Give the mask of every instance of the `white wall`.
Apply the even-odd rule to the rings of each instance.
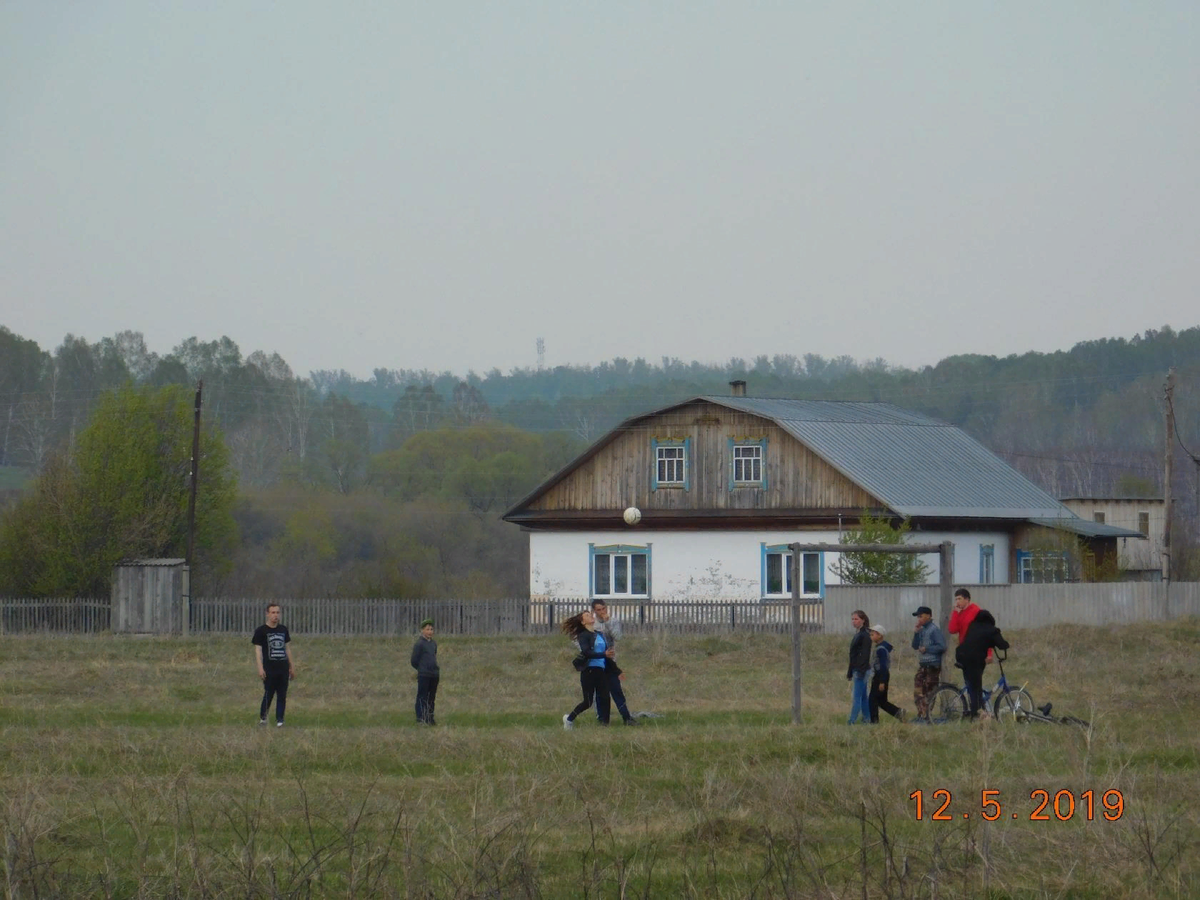
[[[757,599],[761,593],[761,544],[775,545],[801,541],[807,543],[838,543],[838,532],[754,531],[650,531],[633,528],[613,531],[530,532],[530,597],[589,597],[589,542],[599,546],[618,544],[651,547],[651,596],[656,599]],[[922,531],[912,539],[924,543],[955,542],[955,584],[977,584],[980,544],[995,545],[995,579],[998,584],[1008,582],[1009,535],[1001,532],[969,533],[939,533]],[[930,583],[939,581],[937,554],[922,557],[930,567]],[[830,570],[838,555],[826,554],[826,585],[840,582]]]

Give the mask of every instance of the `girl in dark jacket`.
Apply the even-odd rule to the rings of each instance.
[[[852,683],[852,706],[848,723],[853,725],[860,716],[863,724],[870,724],[868,688],[868,677],[871,670],[871,655],[872,643],[868,631],[869,619],[863,610],[855,610],[850,617],[855,628],[855,634],[851,641],[847,677]]]
[[[614,651],[608,646],[604,635],[595,631],[595,618],[590,609],[563,621],[561,630],[578,643],[580,654],[588,662],[580,672],[580,681],[583,699],[571,712],[563,716],[564,729],[572,729],[576,717],[596,703],[600,724],[609,725],[611,707],[606,661],[614,658]]]
[[[966,634],[956,649],[956,665],[962,669],[968,692],[970,708],[968,718],[977,720],[982,702],[982,678],[989,651],[993,648],[1005,650],[1010,646],[996,625],[993,615],[987,609],[981,609],[970,624]]]

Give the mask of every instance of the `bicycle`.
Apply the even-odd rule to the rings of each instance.
[[[992,688],[983,688],[981,710],[990,712],[998,722],[1011,722],[1022,721],[1035,711],[1032,698],[1024,686],[1014,687],[1009,685],[1003,670],[1003,662],[1007,657],[1006,651],[997,650],[994,654],[1000,669],[1000,678]],[[930,697],[929,715],[931,724],[943,724],[960,721],[968,715],[970,706],[968,688],[942,682]]]

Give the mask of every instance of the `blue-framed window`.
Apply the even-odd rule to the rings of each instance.
[[[653,439],[652,444],[653,467],[651,489],[656,490],[664,488],[680,488],[690,491],[691,447],[691,438],[681,440],[661,439]]]
[[[1017,550],[1018,583],[1064,583],[1069,581],[1070,571],[1068,554],[1060,551],[1025,551]]]
[[[763,488],[767,487],[766,472],[766,439],[744,438],[728,438],[729,454],[729,491],[739,487],[756,487]]]
[[[789,544],[769,545],[762,543],[761,548],[761,595],[763,599],[786,599],[792,597],[792,554]],[[823,597],[825,592],[824,554],[817,552],[804,552],[801,561],[801,585],[800,596],[805,597]]]
[[[611,545],[597,546],[589,543],[589,581],[592,597],[614,597],[649,598],[651,585],[651,545]]]
[[[979,583],[984,584],[989,584],[994,583],[995,578],[994,559],[994,545],[980,545],[979,560]]]

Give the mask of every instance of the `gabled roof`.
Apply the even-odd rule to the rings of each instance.
[[[511,517],[636,423],[691,403],[706,402],[771,420],[853,482],[903,516],[996,519],[1078,519],[1076,515],[959,428],[886,403],[777,399],[724,396],[700,396],[633,417],[616,427],[509,510],[503,518]]]
[[[976,518],[1076,518],[1075,514],[960,429],[949,424],[884,403],[799,400],[711,396],[699,398],[724,407],[769,418],[851,480],[904,516],[946,516]]]

